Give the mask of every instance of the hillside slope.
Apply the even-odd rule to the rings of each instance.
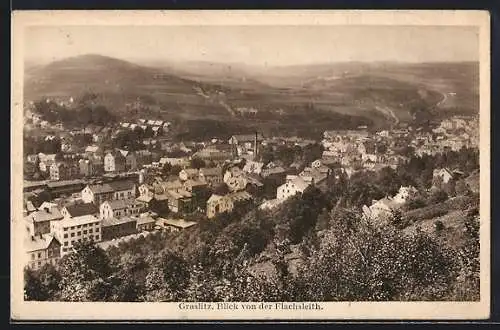
[[[437,115],[442,107],[455,112],[457,100],[469,100],[461,102],[460,112],[477,112],[473,98],[474,88],[466,88],[473,85],[474,67],[466,66],[467,70],[456,64],[436,65],[411,65],[351,63],[258,69],[246,66],[238,67],[231,64],[190,63],[176,67],[141,65],[101,55],[84,55],[56,61],[44,66],[30,67],[25,73],[25,100],[37,100],[45,97],[54,98],[76,98],[88,92],[99,94],[99,102],[120,116],[145,116],[144,112],[150,112],[157,116],[185,121],[220,121],[239,130],[243,127],[296,134],[300,131],[316,131],[339,128],[354,128],[360,125],[366,125],[376,128],[391,126],[400,122],[414,122],[416,112],[424,113],[426,118]]]

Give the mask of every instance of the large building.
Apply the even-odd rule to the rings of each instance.
[[[96,216],[99,214],[99,210],[97,206],[95,204],[91,203],[74,203],[76,204],[67,205],[61,210],[61,214],[66,218],[70,218],[82,216],[87,215],[91,215]]]
[[[59,221],[63,219],[63,216],[57,207],[48,207],[31,213],[25,217],[26,225],[29,233],[33,236],[38,236],[41,234],[46,234],[51,232],[51,223]]]
[[[98,243],[102,239],[101,232],[101,220],[91,215],[85,215],[79,217],[69,218],[58,221],[51,222],[51,231],[61,244],[62,248],[61,255],[64,255],[73,251],[73,247],[77,242],[81,242],[84,240],[90,240]]]
[[[208,199],[206,208],[207,216],[208,218],[212,218],[219,214],[226,212],[230,213],[240,204],[244,204],[252,200],[252,196],[248,192],[244,191],[239,191],[224,195],[220,195],[214,194]]]
[[[101,205],[104,201],[117,200],[128,199],[136,197],[136,188],[134,182],[127,180],[122,181],[117,181],[103,184],[93,185],[87,185],[82,191],[82,200],[86,203],[93,203],[97,205]]]
[[[55,235],[48,233],[50,234],[29,235],[24,242],[24,247],[26,255],[26,266],[31,269],[35,270],[39,269],[45,265],[48,264],[56,265],[61,256],[61,243],[53,236]]]
[[[144,204],[140,202],[135,199],[125,199],[119,200],[106,201],[101,204],[99,209],[101,219],[116,218],[127,216],[136,216],[140,214],[144,207]]]
[[[107,172],[121,172],[125,171],[126,165],[126,158],[118,151],[114,151],[106,154],[104,158],[104,171]]]
[[[72,179],[79,175],[79,171],[80,172],[78,167],[71,163],[55,162],[50,166],[49,171],[50,175],[50,179],[55,181]]]
[[[103,219],[101,224],[102,228],[102,240],[108,240],[116,238],[133,234],[137,232],[137,218],[126,217],[116,218],[112,217]]]

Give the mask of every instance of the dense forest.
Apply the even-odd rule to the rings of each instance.
[[[103,126],[117,122],[117,117],[104,106],[99,103],[99,95],[92,93],[85,93],[70,106],[63,105],[51,100],[40,100],[34,103],[34,112],[39,113],[42,119],[54,124],[57,123],[62,123],[69,127],[83,127],[91,124]]]
[[[340,175],[330,177],[326,190],[310,187],[302,194],[291,198],[276,209],[265,211],[256,209],[220,215],[214,219],[203,219],[193,228],[179,232],[158,232],[102,250],[91,243],[82,243],[75,252],[62,258],[57,268],[46,266],[38,271],[25,270],[25,300],[99,301],[393,301],[422,301],[479,300],[479,236],[478,195],[467,189],[432,188],[432,170],[436,164],[471,171],[479,169],[476,151],[464,150],[431,157],[415,157],[396,170],[386,169],[377,173],[361,173],[350,178]],[[402,185],[414,185],[421,190],[409,206],[392,214],[388,223],[375,223],[362,217],[360,207],[370,201],[393,193]],[[419,227],[423,220],[436,218],[461,212],[457,219],[458,227],[452,227],[439,220],[432,231]]]

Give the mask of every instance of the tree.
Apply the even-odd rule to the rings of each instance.
[[[145,290],[145,301],[181,301],[185,295],[185,291],[189,284],[190,272],[189,265],[180,257],[171,251],[165,250],[151,262],[152,266],[146,277]]]
[[[166,177],[167,177],[171,174],[172,170],[172,167],[170,163],[166,162],[163,166],[162,171],[162,175]]]
[[[432,193],[428,200],[429,204],[437,204],[446,201],[448,198],[448,194],[443,190],[436,190],[436,191]]]
[[[49,300],[57,300],[60,295],[60,289],[61,275],[55,267],[51,264],[45,264],[39,271],[39,277],[44,289],[47,294]]]
[[[108,301],[113,294],[112,289],[111,277],[113,274],[108,257],[102,249],[94,245],[93,242],[87,241],[86,242],[78,243],[74,246],[75,251],[69,254],[62,259],[60,264],[61,282],[61,299],[64,301]]]
[[[42,301],[47,300],[48,294],[42,284],[39,278],[34,271],[28,268],[24,268],[24,300],[29,301]]]
[[[406,226],[407,225],[405,220],[403,218],[402,212],[398,209],[396,209],[391,211],[390,220],[390,222],[395,228],[400,229],[404,229]]]

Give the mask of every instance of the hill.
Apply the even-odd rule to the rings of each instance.
[[[207,121],[224,122],[228,134],[241,131],[243,127],[251,131],[257,128],[266,132],[301,135],[305,133],[315,135],[326,129],[349,128],[365,125],[375,128],[385,127],[402,122],[414,122],[416,113],[424,114],[424,118],[439,117],[443,108],[451,112],[472,113],[477,110],[474,95],[474,82],[475,66],[471,64],[431,64],[425,65],[348,63],[268,68],[264,69],[245,65],[198,62],[185,64],[163,62],[149,63],[142,65],[100,55],[84,55],[53,62],[47,65],[31,66],[25,72],[25,98],[30,101],[44,98],[65,99],[91,93],[99,96],[97,101],[122,118],[145,116],[149,115],[183,122],[185,132]]]

